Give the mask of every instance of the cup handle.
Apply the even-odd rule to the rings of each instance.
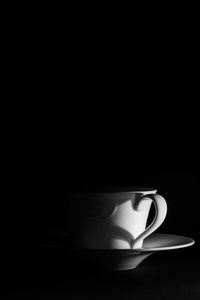
[[[153,221],[146,229],[143,233],[142,233],[134,240],[133,241],[131,245],[131,248],[134,249],[140,248],[139,245],[141,241],[142,240],[143,240],[158,228],[163,222],[166,216],[167,212],[167,204],[165,200],[161,195],[157,194],[153,194],[151,195],[145,196],[141,198],[139,202],[134,209],[137,211],[138,209],[138,211],[142,209],[142,205],[143,201],[151,199],[153,202],[155,206],[155,216]]]

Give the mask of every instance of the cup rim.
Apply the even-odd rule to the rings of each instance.
[[[87,194],[95,194],[93,193],[106,194],[123,193],[135,193],[152,192],[157,192],[157,189],[155,188],[149,187],[133,186],[135,187],[129,186],[103,186],[99,187],[95,187],[89,188],[85,190],[84,190],[80,193]]]

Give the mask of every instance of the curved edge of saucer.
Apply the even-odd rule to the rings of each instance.
[[[144,244],[144,247],[143,248],[137,249],[133,249],[135,250],[143,252],[157,252],[159,251],[174,250],[189,247],[195,244],[195,243],[194,239],[184,236],[177,235],[171,234],[166,234],[156,233],[152,235],[155,239],[155,237],[160,238],[160,237],[164,238],[181,240],[183,241],[179,243],[181,244],[176,244],[167,246],[155,247],[146,247],[146,249]],[[148,242],[148,238],[147,236],[147,240]],[[143,243],[145,244],[145,242]],[[150,241],[150,238],[149,239]]]
[[[144,243],[143,248],[131,249],[122,249],[124,250],[118,249],[85,249],[86,251],[90,251],[94,253],[99,253],[97,252],[106,253],[119,255],[138,255],[142,253],[150,253],[162,251],[173,250],[184,248],[191,246],[195,244],[195,241],[191,238],[183,236],[171,234],[159,233],[155,233],[145,239]],[[156,242],[158,244],[155,246]],[[146,248],[145,246],[146,243]]]
[[[194,239],[184,236],[177,235],[164,233],[153,233],[144,240],[143,244],[143,248],[133,249],[94,249],[82,248],[70,247],[68,244],[68,248],[50,245],[45,244],[44,246],[53,247],[55,247],[66,251],[67,250],[72,252],[75,253],[83,252],[88,253],[88,252],[95,253],[99,253],[99,252],[108,254],[121,255],[138,255],[141,253],[160,252],[158,251],[174,250],[189,247],[195,244],[195,243]],[[68,236],[65,237],[68,238]]]

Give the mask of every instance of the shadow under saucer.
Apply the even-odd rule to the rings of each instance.
[[[49,257],[54,258],[51,262],[51,264],[54,260],[57,265],[61,264],[65,268],[73,270],[90,270],[88,269],[99,270],[118,271],[129,270],[137,268],[144,260],[152,254],[159,251],[173,250],[188,247],[194,244],[194,240],[190,238],[182,236],[168,234],[154,233],[146,238],[143,243],[143,247],[138,249],[81,249],[73,245],[73,244],[68,236],[64,236],[64,243],[56,246],[51,244],[39,244],[39,247],[43,249],[49,249],[43,253],[49,253]]]
[[[152,254],[159,251],[173,250],[188,247],[194,244],[194,240],[187,237],[169,234],[154,233],[145,239],[143,243],[143,247],[139,249],[122,249],[124,250],[113,249],[109,250],[105,249],[77,249],[72,252],[72,259],[78,262],[80,261],[88,267],[90,266],[95,268],[102,269],[112,270],[116,271],[121,270],[128,270],[136,268],[141,263],[148,257]]]

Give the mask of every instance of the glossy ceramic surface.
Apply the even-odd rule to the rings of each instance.
[[[137,249],[143,247],[143,240],[155,231],[164,221],[167,213],[167,205],[165,200],[161,195],[157,194],[155,189],[141,188],[139,189],[125,192],[93,193],[80,193],[70,199],[67,219],[69,223],[68,226],[70,235],[80,248],[91,249]],[[150,207],[153,202],[155,206],[155,217],[151,224],[146,228]]]
[[[182,236],[169,234],[155,233],[145,239],[144,242],[143,248],[137,249],[107,249],[76,249],[72,254],[76,262],[81,261],[85,264],[83,265],[91,266],[94,268],[98,268],[112,270],[117,271],[128,270],[136,268],[142,261],[152,254],[159,251],[172,250],[183,248],[191,246],[194,244],[194,240],[190,238]]]

